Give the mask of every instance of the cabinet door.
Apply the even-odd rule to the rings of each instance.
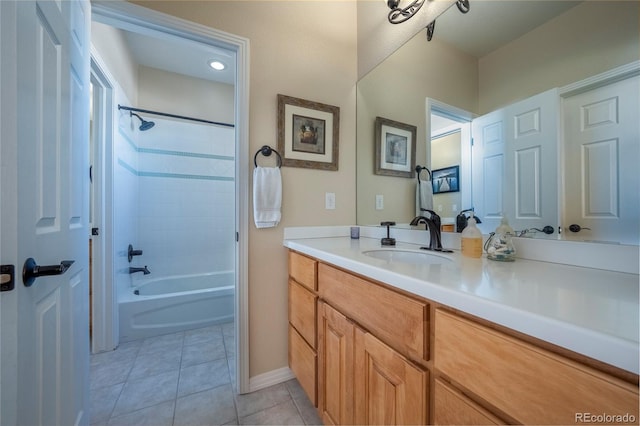
[[[316,390],[317,378],[316,374],[317,364],[317,357],[316,353],[296,330],[293,326],[289,325],[289,350],[288,355],[289,361],[289,365],[294,374],[307,395],[314,406],[316,405]]]
[[[428,373],[410,362],[405,358],[370,334],[356,327],[355,334],[355,418],[356,424],[383,424],[387,425],[404,424],[427,424],[427,383]]]
[[[295,281],[290,279],[289,282],[289,322],[307,342],[312,348],[316,349],[316,331],[317,323],[316,312],[317,296]]]
[[[343,315],[325,303],[319,303],[318,348],[318,373],[319,381],[318,408],[324,424],[354,424],[353,380],[354,324]]]

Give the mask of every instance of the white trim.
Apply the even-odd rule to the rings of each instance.
[[[92,44],[91,49],[91,63],[90,67],[91,79],[97,79],[100,85],[100,89],[104,91],[104,105],[97,108],[94,104],[94,116],[100,115],[101,125],[95,127],[102,133],[99,137],[100,142],[94,147],[99,153],[96,157],[98,165],[94,165],[94,197],[99,199],[94,214],[98,215],[97,223],[92,224],[100,229],[100,234],[97,238],[93,238],[93,277],[92,318],[93,330],[91,342],[91,353],[113,350],[117,345],[119,340],[117,322],[118,313],[117,296],[114,286],[114,269],[107,265],[114,265],[113,253],[114,239],[113,232],[103,232],[114,228],[113,193],[113,151],[114,119],[113,115],[114,107],[114,85],[115,79],[109,71],[103,59]]]
[[[155,33],[160,36],[170,35],[231,50],[236,52],[237,65],[235,90],[236,102],[235,120],[236,138],[236,216],[238,238],[236,253],[236,387],[239,393],[246,393],[250,390],[249,379],[248,285],[248,248],[249,162],[245,160],[249,159],[249,40],[244,38],[123,1],[108,1],[101,0],[92,2],[93,19],[103,23],[121,28],[139,30],[144,29],[146,33]]]
[[[445,103],[432,98],[427,97],[425,100],[425,107],[426,123],[425,136],[427,139],[427,149],[428,161],[426,165],[432,171],[431,156],[431,141],[436,138],[443,136],[440,134],[432,134],[431,125],[431,116],[434,114],[446,117],[461,124],[455,127],[460,128],[462,145],[461,150],[460,170],[461,168],[460,183],[462,189],[459,210],[472,207],[472,185],[473,185],[471,173],[472,151],[471,147],[472,143],[471,122],[477,115],[457,107],[449,105]],[[449,132],[453,131],[454,125],[445,129]]]
[[[570,84],[560,88],[559,93],[562,98],[565,98],[606,85],[635,76],[640,74],[640,60],[629,63],[590,77]]]
[[[289,367],[282,367],[282,368],[274,370],[252,377],[250,381],[249,391],[252,392],[272,386],[289,380],[295,377],[292,371]]]

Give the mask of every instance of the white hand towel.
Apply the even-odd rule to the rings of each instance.
[[[433,196],[432,183],[429,179],[428,181],[419,181],[416,186],[416,216],[423,216],[425,212],[421,209],[433,210]]]
[[[254,169],[253,178],[253,193],[254,221],[257,228],[265,228],[277,226],[281,218],[282,186],[280,168],[274,167],[261,167],[259,166]]]

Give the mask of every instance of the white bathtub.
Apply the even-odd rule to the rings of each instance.
[[[138,281],[128,293],[119,298],[119,320],[120,342],[123,342],[233,321],[234,309],[234,271],[226,271],[213,273],[155,278]]]

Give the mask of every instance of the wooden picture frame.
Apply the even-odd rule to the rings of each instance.
[[[376,117],[375,122],[375,162],[374,173],[380,175],[413,178],[415,171],[416,141],[417,127],[415,126],[395,121],[381,117]]]
[[[459,179],[459,166],[454,166],[438,169],[432,171],[432,184],[433,194],[447,193],[452,192],[460,192]]]
[[[338,170],[339,148],[339,119],[340,111],[339,107],[329,105],[278,94],[278,138],[277,142],[278,150],[282,155],[284,166],[307,168],[334,171]]]

